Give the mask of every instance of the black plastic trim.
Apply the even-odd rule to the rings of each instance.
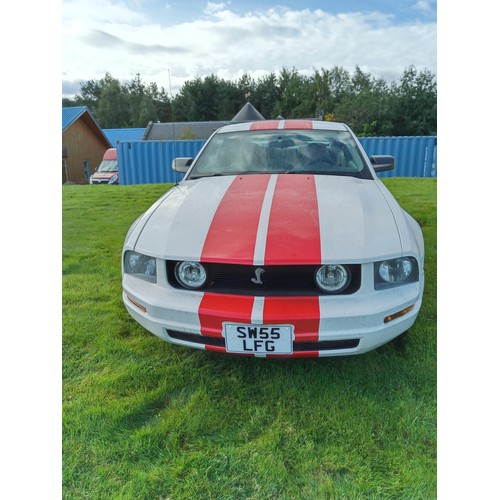
[[[347,339],[343,340],[322,341],[314,342],[293,342],[293,352],[305,352],[316,351],[335,350],[350,349],[355,348],[359,345],[360,339]],[[221,347],[225,347],[225,339],[222,337],[212,337],[195,334],[181,332],[173,330],[168,330],[168,335],[173,339],[189,342],[201,345],[207,345]]]

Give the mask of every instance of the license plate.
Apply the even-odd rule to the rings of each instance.
[[[224,323],[223,334],[226,341],[226,352],[239,353],[285,354],[292,354],[293,350],[293,325],[254,325],[244,324]]]

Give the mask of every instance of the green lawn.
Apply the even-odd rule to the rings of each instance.
[[[426,288],[423,306],[418,320],[403,342],[388,344],[368,354],[353,357],[289,360],[270,360],[219,355],[167,344],[143,329],[130,318],[121,301],[120,253],[126,231],[135,218],[171,186],[163,185],[120,186],[63,186],[63,498],[198,499],[244,499],[387,498],[430,499],[436,497],[436,180],[395,178],[384,181],[403,207],[421,223],[426,245]]]

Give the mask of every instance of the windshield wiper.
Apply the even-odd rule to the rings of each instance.
[[[195,176],[191,176],[187,179],[189,180],[193,180],[202,178],[207,177],[214,177],[227,175],[229,174],[216,173],[212,173],[210,174],[201,175]]]
[[[344,176],[355,176],[355,172],[344,172],[336,171],[314,170],[306,170],[308,171],[300,170],[290,170],[283,172],[278,172],[280,173],[287,174],[291,174],[314,175],[323,175]]]
[[[266,173],[268,172],[256,171],[237,171],[233,172],[213,173],[209,173],[202,175],[198,175],[190,176],[189,179],[197,179],[205,177],[229,176],[245,175],[250,174],[261,174]]]

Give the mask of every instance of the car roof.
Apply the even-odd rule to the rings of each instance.
[[[223,133],[241,131],[278,130],[332,130],[345,131],[349,129],[345,124],[337,122],[331,122],[307,119],[296,119],[282,120],[268,120],[230,124],[219,128],[216,133]]]

